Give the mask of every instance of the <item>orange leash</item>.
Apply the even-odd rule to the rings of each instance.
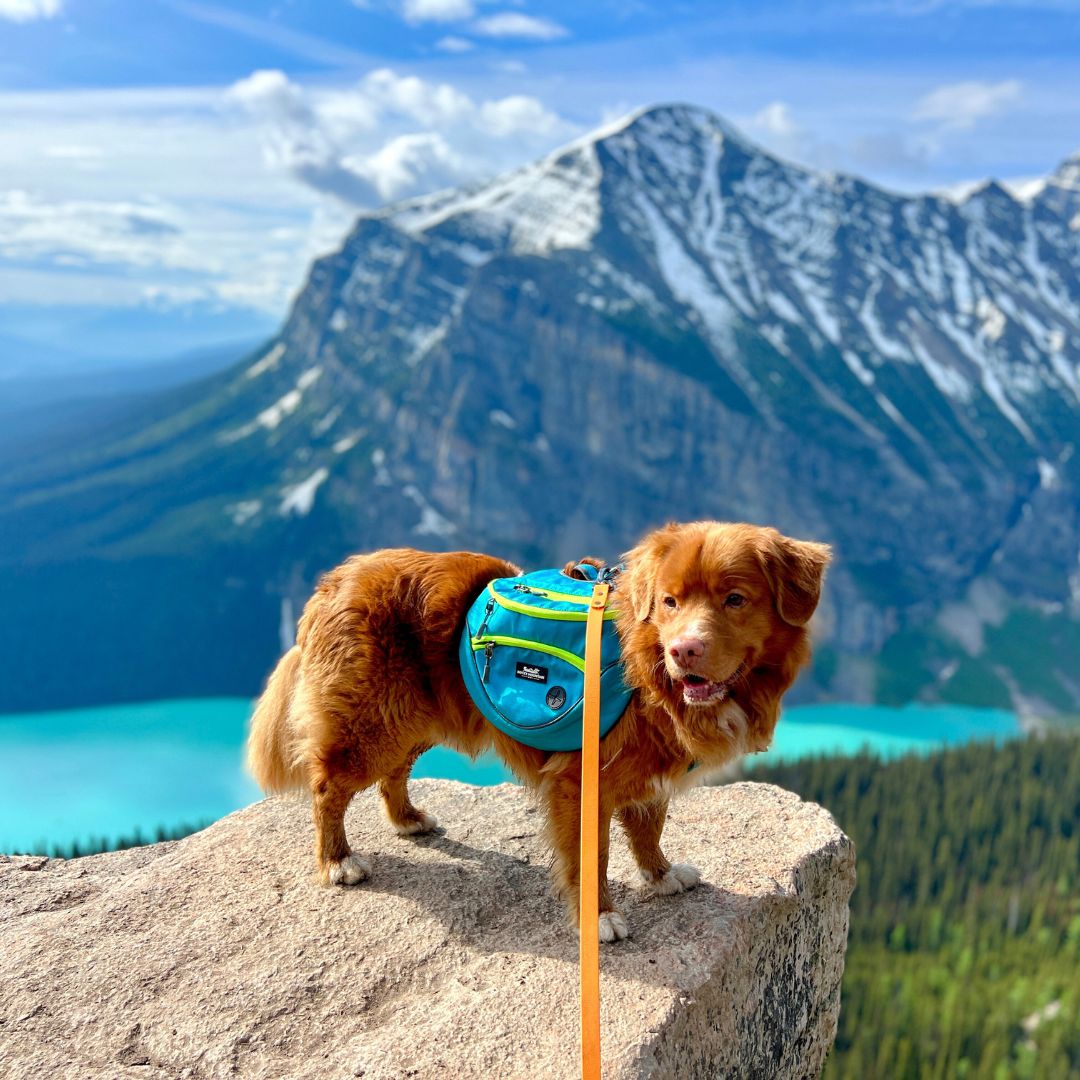
[[[601,635],[610,586],[607,582],[594,585],[587,616],[585,657],[582,748],[579,881],[580,895],[579,920],[580,924],[579,947],[581,1027],[581,1080],[599,1080],[601,1073],[599,948],[599,918],[598,901],[600,685],[601,661]]]

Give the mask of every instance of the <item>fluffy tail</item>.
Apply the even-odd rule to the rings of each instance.
[[[266,688],[256,707],[251,723],[247,748],[247,762],[249,770],[263,790],[269,792],[280,792],[305,786],[305,774],[294,754],[294,738],[290,723],[290,708],[299,672],[300,648],[295,646],[284,655],[271,675]]]

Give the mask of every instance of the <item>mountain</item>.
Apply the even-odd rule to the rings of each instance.
[[[896,701],[931,698],[1018,707],[1030,713],[1080,710],[1080,461],[1080,154],[1021,201],[991,181],[961,199],[898,196],[850,176],[816,173],[770,156],[716,116],[688,105],[647,109],[491,183],[411,200],[362,217],[339,251],[318,261],[279,334],[236,367],[157,402],[104,439],[74,438],[64,452],[42,455],[0,478],[0,588],[12,599],[0,643],[14,670],[0,691],[0,709],[129,696],[255,691],[318,573],[350,551],[390,544],[482,548],[537,566],[592,552],[613,558],[647,528],[668,519],[745,518],[836,545],[837,559],[821,614],[815,672],[801,684],[803,697]]]

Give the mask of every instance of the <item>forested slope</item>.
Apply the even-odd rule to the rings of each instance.
[[[1054,1080],[1080,1076],[1080,738],[1057,735],[999,745],[982,744],[884,763],[871,756],[813,759],[752,771],[753,778],[774,782],[828,807],[857,846],[859,883],[852,900],[851,930],[839,1033],[825,1077],[974,1078],[1036,1077]]]

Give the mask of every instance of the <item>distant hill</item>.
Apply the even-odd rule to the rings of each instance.
[[[770,156],[716,116],[688,105],[649,108],[493,182],[401,203],[361,218],[339,252],[318,261],[281,332],[238,367],[156,403],[103,438],[77,440],[0,476],[0,589],[8,599],[0,647],[16,669],[0,688],[0,709],[133,697],[256,690],[319,572],[350,551],[388,544],[488,549],[536,566],[591,552],[614,557],[647,528],[670,518],[749,519],[836,544],[837,560],[821,615],[817,661],[802,696],[889,701],[938,698],[1048,712],[1080,708],[1080,464],[1073,450],[1080,436],[1080,154],[1019,200],[991,181],[961,198],[898,196],[851,177],[815,173]]]
[[[229,342],[240,343],[261,339],[274,330],[278,320],[266,312],[204,300],[168,304],[153,298],[131,305],[0,302],[0,401],[10,379],[39,379],[136,367],[144,369]]]
[[[0,467],[5,463],[5,452],[16,458],[39,453],[44,442],[63,452],[73,431],[106,430],[137,410],[147,396],[184,385],[235,364],[236,358],[249,352],[255,343],[239,341],[222,345],[197,349],[171,359],[128,365],[83,368],[69,358],[72,367],[54,370],[46,364],[46,374],[16,375],[0,379]],[[6,344],[0,336],[0,350]]]

